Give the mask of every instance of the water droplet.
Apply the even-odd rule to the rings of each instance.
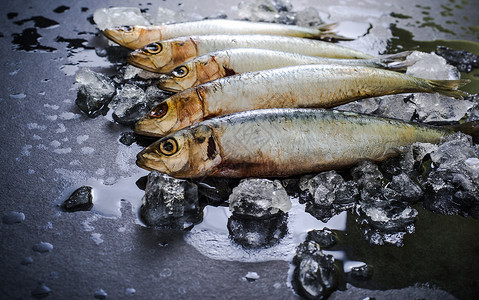
[[[4,214],[2,218],[2,222],[9,225],[23,222],[25,219],[25,215],[21,212],[16,212],[15,211],[8,213]]]
[[[245,276],[246,280],[251,281],[249,282],[254,281],[255,281],[259,279],[261,277],[255,272],[248,272]]]
[[[26,257],[22,260],[21,264],[24,265],[28,265],[32,264],[34,260],[33,259],[33,258],[29,256],[30,257]]]
[[[165,268],[160,272],[160,276],[166,278],[164,277],[168,277],[172,275],[172,270],[169,268]]]
[[[48,278],[54,280],[59,278],[59,276],[58,272],[54,271],[53,271],[50,273]]]
[[[94,295],[94,298],[99,299],[106,299],[108,295],[107,294],[105,290],[101,289],[100,289],[96,291]]]
[[[39,243],[34,245],[32,248],[35,252],[43,253],[50,252],[53,250],[53,245],[47,242],[41,242]]]
[[[125,293],[128,295],[134,295],[136,292],[137,291],[133,288],[126,288]]]
[[[32,297],[37,298],[35,299],[40,299],[48,297],[52,291],[50,291],[52,290],[43,283],[39,283],[39,284],[31,293]]]
[[[24,93],[12,93],[14,94],[10,94],[9,97],[15,99],[22,99],[26,98],[26,94]]]
[[[104,242],[104,240],[100,237],[103,236],[99,233],[92,233],[91,235],[91,239],[98,245]]]

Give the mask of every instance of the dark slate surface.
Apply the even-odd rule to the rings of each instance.
[[[151,5],[146,1],[50,1],[6,0],[1,3],[0,23],[0,63],[3,78],[0,82],[1,182],[0,214],[4,216],[14,212],[24,212],[25,220],[18,222],[0,224],[0,299],[16,299],[45,296],[49,299],[84,299],[100,297],[103,289],[109,299],[131,298],[144,299],[260,298],[285,299],[298,298],[286,284],[289,264],[283,260],[257,263],[229,262],[207,258],[183,240],[182,234],[149,229],[138,224],[136,215],[127,201],[120,201],[122,195],[112,194],[122,206],[121,217],[107,218],[93,211],[63,212],[57,207],[72,191],[93,177],[114,182],[126,177],[147,175],[134,166],[134,157],[120,159],[118,153],[126,153],[117,139],[128,127],[117,125],[102,117],[90,119],[75,106],[76,90],[73,63],[94,67],[106,74],[114,72],[113,65],[103,61],[103,67],[99,69],[92,46],[96,41],[97,30],[89,21],[96,8],[114,6],[137,6],[155,13],[158,4],[174,9],[195,10],[203,16],[231,13],[236,1],[160,1]],[[364,291],[353,290],[343,296],[353,298],[375,295]],[[250,271],[258,272],[260,279],[252,282],[242,279]],[[53,248],[48,251],[37,251],[40,244],[50,243]],[[398,11],[410,9],[414,4],[395,6]],[[90,55],[83,58],[81,52]]]

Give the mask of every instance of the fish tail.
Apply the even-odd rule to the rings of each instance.
[[[317,28],[323,32],[331,32],[339,25],[337,24],[339,23],[336,22],[332,23],[323,24]]]
[[[400,71],[404,71],[410,66],[414,64],[414,62],[412,61],[406,61],[407,57],[413,52],[411,51],[402,51],[404,52],[396,53],[397,54],[380,55],[377,59],[381,64],[385,66],[384,68],[391,70]]]
[[[469,94],[465,92],[457,89],[469,83],[471,81],[467,79],[453,80],[434,80],[424,79],[426,82],[431,92],[436,92],[446,96],[462,99],[465,97],[469,96]]]
[[[461,124],[449,125],[447,127],[456,132],[461,132],[469,135],[473,137],[474,141],[475,140],[479,139],[479,120],[475,120],[475,121],[466,122]]]
[[[334,30],[338,25],[337,21],[336,23],[331,23],[320,25],[322,26],[317,27],[318,31],[318,34],[312,38],[333,42],[340,41],[348,41],[353,40],[355,39],[343,36],[337,34]]]

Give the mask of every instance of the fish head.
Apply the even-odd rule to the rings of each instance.
[[[196,63],[190,61],[183,64],[177,67],[170,72],[161,77],[157,85],[162,89],[170,91],[177,92],[196,86],[198,83],[196,69]]]
[[[177,94],[176,94],[159,104],[148,113],[135,124],[135,132],[143,135],[161,137],[198,122],[203,118],[203,106],[202,101],[195,89],[189,89]]]
[[[206,125],[202,125],[194,126],[178,131],[160,139],[146,148],[137,155],[137,165],[150,171],[155,170],[179,178],[191,178],[205,176],[211,173],[216,166],[221,163],[221,156],[219,152],[219,146],[215,137],[213,129]]]
[[[172,71],[176,67],[195,57],[196,57],[196,47],[193,40],[186,38],[179,38],[177,39],[153,42],[147,45],[142,48],[132,52],[127,58],[128,62],[133,65],[152,72],[165,73]]]
[[[154,42],[147,45],[130,53],[127,58],[128,63],[140,68],[144,69],[148,71],[160,73],[171,63],[171,52],[170,43],[159,42]]]
[[[143,26],[131,26],[127,25],[125,26],[121,26],[110,28],[103,30],[103,34],[108,38],[113,41],[121,45],[130,49],[138,49],[151,42],[152,36],[151,30],[147,27]],[[158,38],[159,41],[162,38]]]

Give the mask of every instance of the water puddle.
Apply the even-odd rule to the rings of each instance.
[[[21,26],[29,22],[33,22],[35,28],[53,28],[59,26],[59,24],[57,21],[46,18],[42,16],[34,16],[32,17],[27,19],[23,19],[18,21],[16,21],[13,23]]]
[[[144,192],[137,187],[136,181],[143,176],[147,176],[148,171],[141,171],[129,177],[121,178],[115,181],[113,178],[100,180],[102,179],[91,178],[67,189],[57,198],[56,204],[59,205],[65,200],[80,186],[88,186],[92,187],[93,201],[93,206],[91,211],[105,217],[113,217],[117,218],[121,216],[121,201],[128,201],[131,205],[133,211],[137,214],[141,205],[141,200],[143,196]],[[139,218],[137,219],[138,224],[142,224]]]
[[[22,33],[16,33],[12,34],[13,39],[12,43],[15,45],[15,50],[29,52],[53,52],[58,49],[40,44],[40,41],[42,37],[38,32],[36,28],[27,28],[22,31]]]
[[[287,235],[276,245],[269,247],[257,249],[249,249],[235,243],[229,238],[229,232],[227,227],[228,219],[231,215],[228,207],[219,207],[209,206],[205,207],[203,221],[195,226],[185,237],[186,242],[194,247],[202,254],[210,258],[219,260],[249,262],[257,262],[278,260],[291,261],[295,253],[297,245],[304,241],[308,231],[315,229],[321,229],[325,227],[337,230],[346,230],[346,212],[342,213],[333,217],[328,223],[324,223],[318,220],[305,211],[304,205],[300,204],[296,198],[291,198],[293,205],[291,209],[288,213],[288,219],[287,223],[288,231]],[[336,251],[330,251],[334,257],[344,259],[344,253]]]

